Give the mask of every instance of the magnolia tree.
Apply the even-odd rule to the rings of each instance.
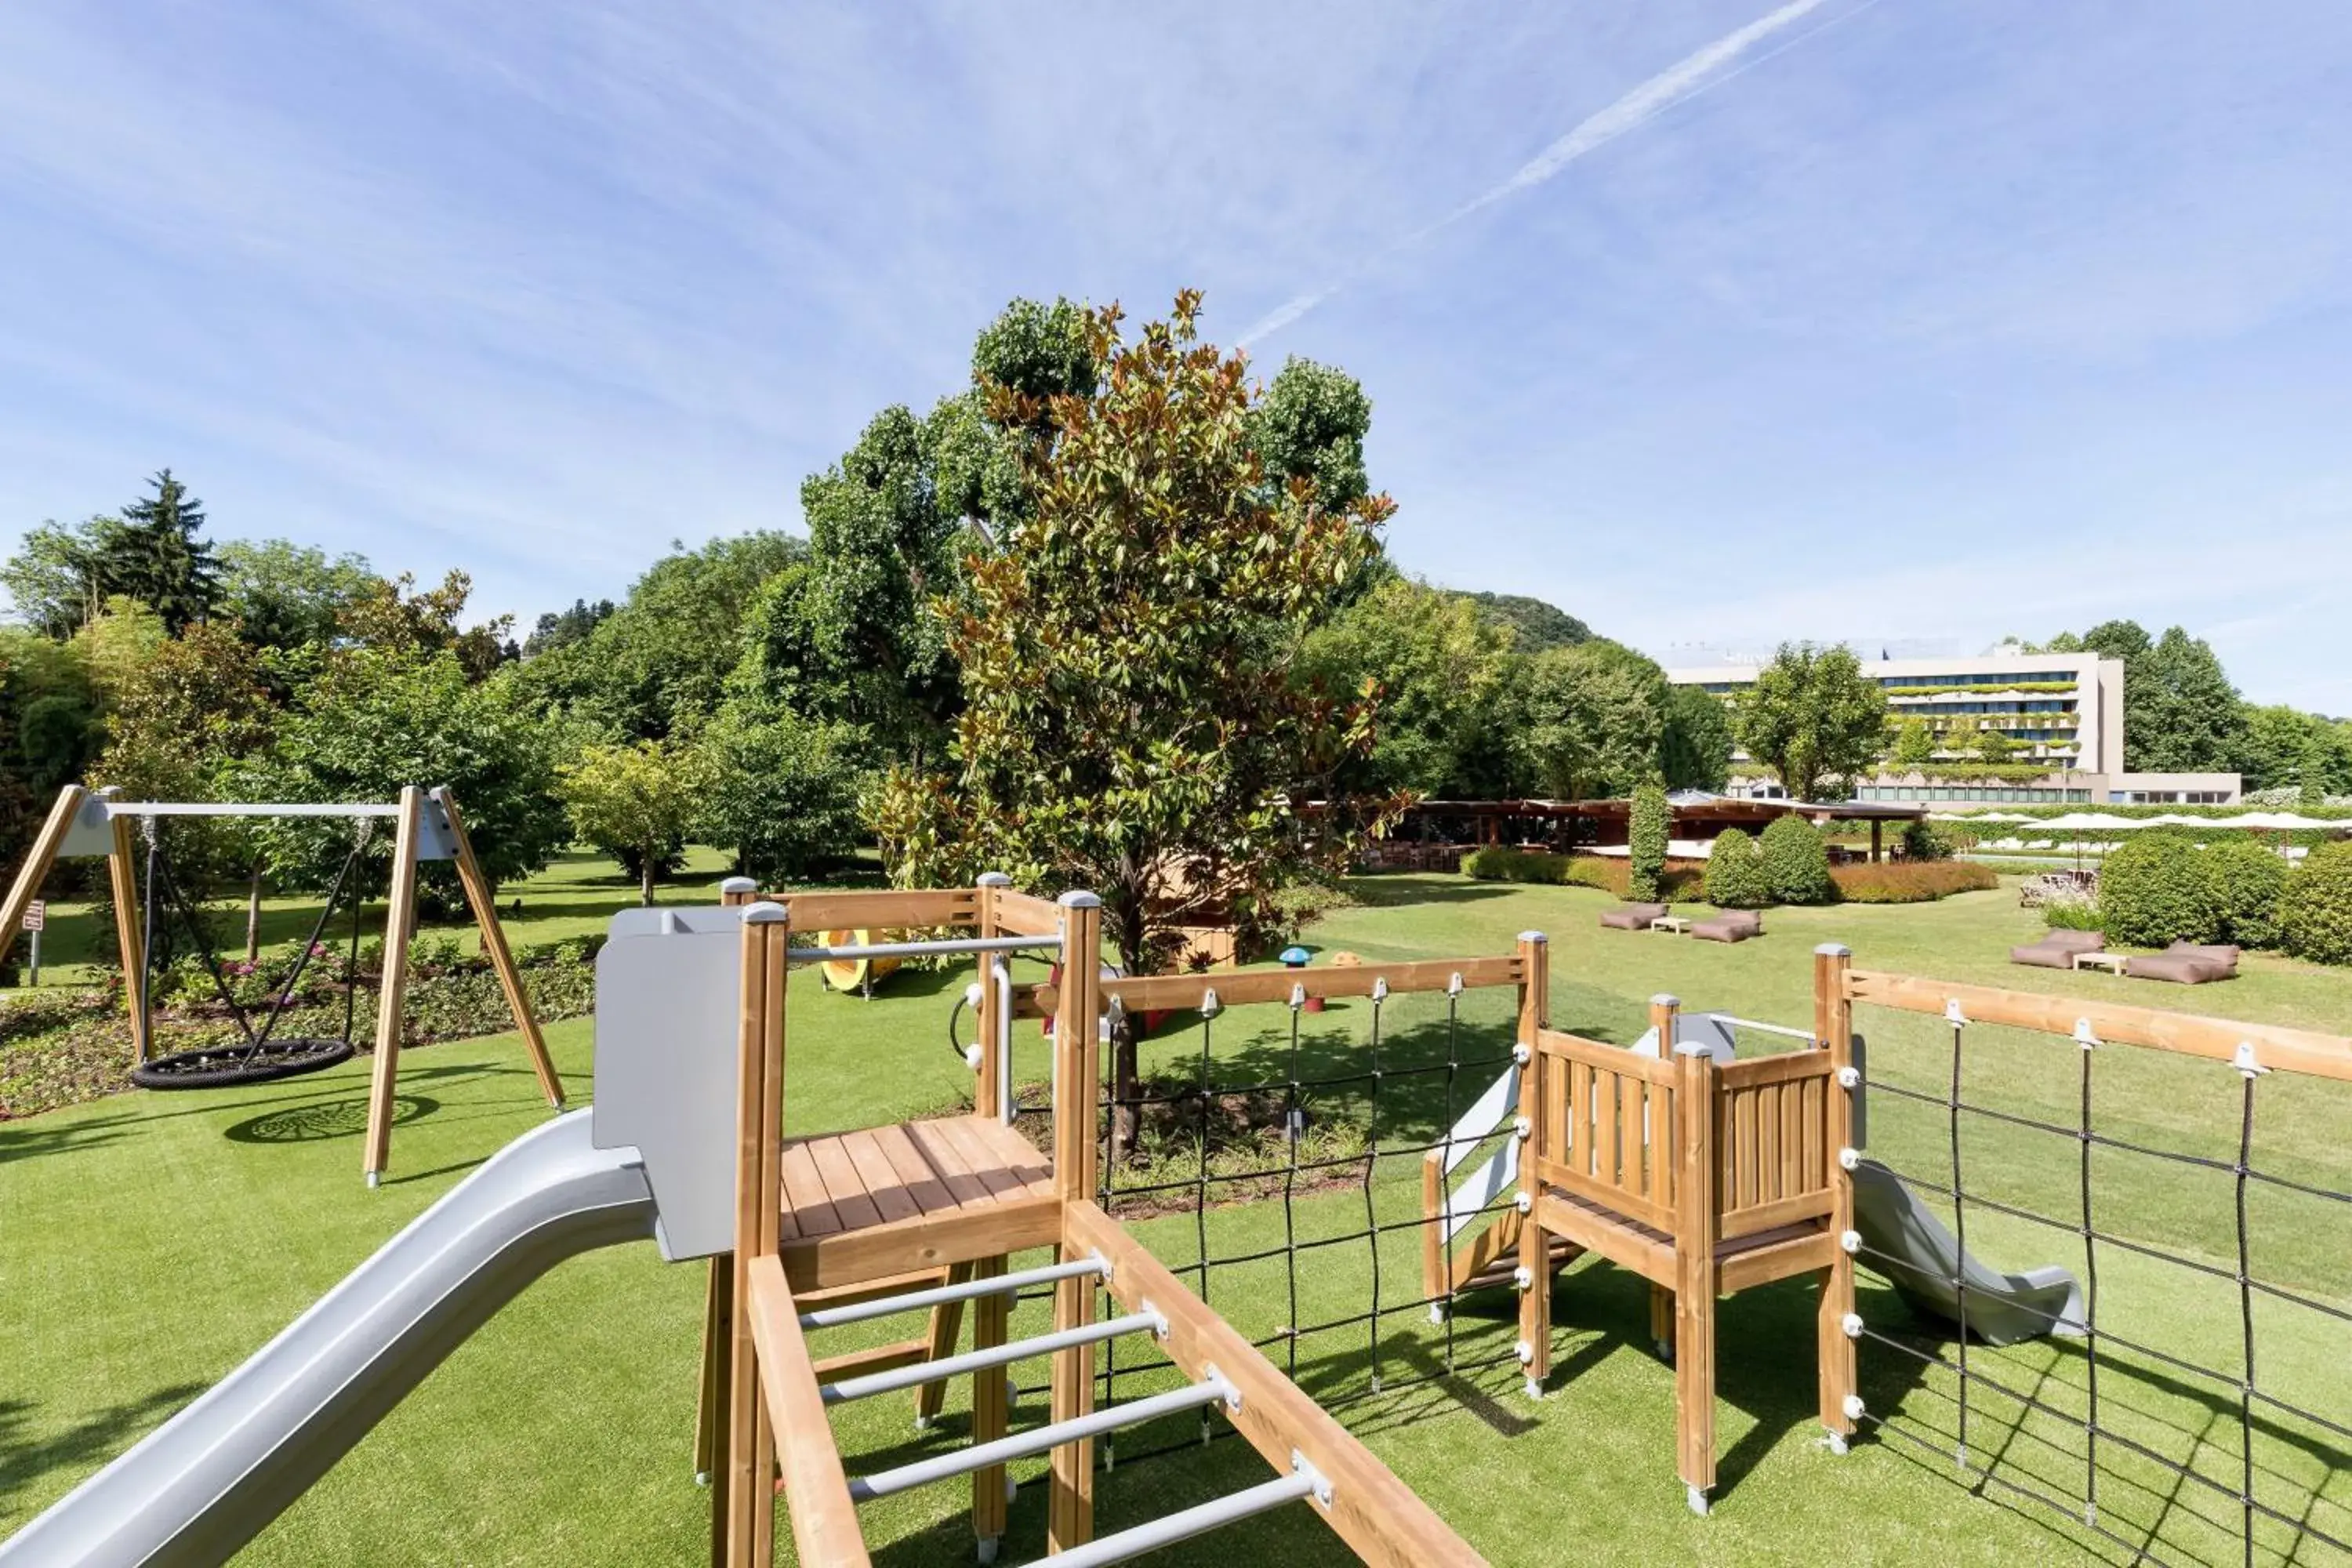
[[[1232,918],[1244,937],[1272,928],[1285,889],[1336,877],[1369,814],[1331,797],[1341,765],[1370,752],[1371,705],[1360,693],[1334,694],[1297,668],[1305,638],[1380,550],[1376,531],[1393,509],[1386,496],[1324,497],[1312,472],[1273,479],[1252,440],[1254,395],[1244,360],[1198,340],[1199,295],[1188,290],[1133,343],[1123,340],[1116,306],[1087,318],[1089,357],[1103,372],[1092,392],[1037,399],[1001,384],[985,388],[992,421],[1050,433],[1022,450],[1028,510],[1004,521],[994,551],[968,562],[964,592],[938,605],[965,690],[947,771],[895,770],[881,789],[876,825],[900,882],[961,882],[995,868],[1034,886],[1089,888],[1101,897],[1107,936],[1129,973],[1153,973],[1173,958],[1180,927],[1213,915]],[[1128,1036],[1114,1055],[1121,1100],[1132,1098],[1136,1047]]]
[[[1738,741],[1750,756],[1770,767],[1794,799],[1811,800],[1827,785],[1845,793],[1873,770],[1885,743],[1887,705],[1883,688],[1862,673],[1857,658],[1848,647],[1783,645],[1749,689],[1738,698],[1733,723]]]

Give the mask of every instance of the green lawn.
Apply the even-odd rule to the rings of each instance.
[[[227,1370],[488,1153],[545,1115],[513,1037],[441,1044],[406,1056],[392,1178],[370,1194],[356,1173],[365,1066],[218,1096],[131,1094],[0,1127],[0,1531],[12,1528]],[[1371,1393],[1372,1330],[1359,1322],[1303,1336],[1297,1375],[1496,1563],[1979,1563],[2132,1558],[1996,1488],[1974,1497],[1951,1463],[1890,1436],[1834,1458],[1814,1442],[1811,1290],[1793,1283],[1737,1297],[1723,1311],[1718,1508],[1706,1521],[1686,1515],[1672,1465],[1673,1376],[1647,1352],[1643,1289],[1612,1268],[1580,1266],[1559,1287],[1553,1392],[1530,1405],[1507,1364],[1399,1387],[1444,1364],[1448,1337],[1416,1310],[1417,1240],[1400,1229],[1377,1252],[1383,1393]],[[681,1563],[700,1560],[707,1504],[688,1469],[701,1277],[633,1247],[562,1265],[467,1343],[246,1554],[254,1563]],[[1734,948],[1595,929],[1601,894],[1395,875],[1368,879],[1308,940],[1379,959],[1498,952],[1524,928],[1551,932],[1554,1023],[1605,1039],[1631,1040],[1653,993],[1783,1023],[1809,1019],[1811,946],[1843,940],[1866,966],[2205,1010],[2341,1032],[2352,1026],[2352,976],[2255,957],[2235,984],[2183,994],[2108,977],[2009,967],[2004,949],[2039,929],[2006,889],[1922,907],[1773,911],[1766,940]],[[2102,1352],[2103,1520],[2166,1562],[2236,1562],[2237,1502],[2133,1456],[2125,1438],[2235,1482],[2237,1395],[2150,1359]],[[870,1004],[795,987],[786,1121],[795,1131],[871,1123],[950,1102],[970,1080],[944,1037],[961,975],[901,973]],[[1392,1154],[1370,1182],[1299,1199],[1286,1219],[1296,1239],[1346,1238],[1301,1253],[1296,1318],[1282,1259],[1212,1268],[1210,1300],[1253,1336],[1360,1315],[1373,1304],[1375,1255],[1361,1230],[1412,1217],[1417,1159]],[[2237,1079],[2228,1069],[2113,1049],[2094,1063],[2101,1131],[2151,1146],[2230,1155],[2237,1134]],[[2235,1268],[2229,1177],[2102,1149],[2094,1170],[2101,1227]],[[2186,1360],[2236,1366],[2237,1289],[2111,1248],[2101,1251],[2102,1325]],[[2352,1215],[2321,1200],[2263,1190],[2252,1205],[2255,1274],[2344,1307],[2352,1300]],[[2339,1539],[2352,1533],[2352,1442],[2265,1412],[2256,1430],[2257,1496]],[[2258,1088],[2257,1164],[2325,1188],[2352,1188],[2352,1095],[2271,1079]],[[1444,1000],[1401,996],[1382,1009],[1379,1138],[1390,1148],[1427,1141],[1447,1114],[1444,1077],[1405,1070],[1445,1059]],[[1961,1131],[1968,1186],[2063,1216],[2075,1204],[2076,1142],[1975,1117]],[[1964,1049],[1971,1099],[2071,1124],[2079,1068],[2074,1047],[1971,1028]],[[2260,1310],[2262,1383],[2345,1421],[2352,1406],[2345,1323],[2269,1303]],[[1118,1468],[1097,1485],[1107,1531],[1263,1476],[1253,1453],[1224,1442]],[[2003,1475],[2079,1488],[2079,1436],[1973,1390],[1970,1449]],[[969,1562],[962,1488],[947,1485],[864,1510],[878,1563]],[[1141,1221],[1138,1232],[1176,1265],[1280,1246],[1285,1206],[1264,1201]],[[1890,1347],[1864,1346],[1864,1392],[1872,1410],[1949,1447],[1952,1377]],[[595,930],[630,889],[584,858],[522,887],[519,942]],[[1875,1080],[1940,1094],[1951,1064],[1946,1026],[1865,1011]],[[1302,1510],[1166,1553],[1166,1563],[1348,1560]],[[1213,1026],[1211,1069],[1221,1083],[1288,1074],[1288,1015],[1283,1008],[1234,1010]],[[850,1405],[835,1422],[853,1469],[870,1469],[960,1436],[961,1390],[940,1433],[919,1438],[900,1400]],[[1951,1157],[1945,1111],[1882,1095],[1873,1107],[1873,1153],[1937,1181]],[[2079,1405],[2086,1364],[2077,1348],[1972,1349],[1970,1368],[2062,1409]],[[2082,1260],[2077,1238],[1972,1209],[1970,1246],[2002,1268]],[[1371,1008],[1354,1002],[1301,1022],[1301,1078],[1362,1068]],[[1865,1275],[1861,1310],[1874,1327],[1948,1363],[1953,1351]],[[1514,1337],[1501,1301],[1464,1311],[1450,1335],[1460,1364],[1491,1361]],[[1452,1043],[1465,1058],[1500,1048],[1506,998],[1474,994]],[[1196,1070],[1202,1031],[1181,1019],[1147,1047],[1154,1066]],[[2259,1562],[2342,1562],[2319,1542],[2265,1524]],[[585,1095],[589,1028],[579,1021],[549,1030],[566,1079]],[[1043,1498],[1031,1485],[1014,1507],[1011,1561],[1041,1549]],[[1364,1084],[1310,1099],[1317,1116],[1360,1118],[1373,1107]],[[1198,1431],[1183,1419],[1121,1441],[1124,1455]],[[1023,1028],[1020,1075],[1043,1077],[1043,1045]],[[1495,1071],[1457,1074],[1456,1108]],[[1149,1371],[1119,1380],[1121,1397],[1157,1386]]]

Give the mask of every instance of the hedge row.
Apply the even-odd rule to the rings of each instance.
[[[2250,840],[2224,839],[2201,847],[2185,837],[2151,833],[2126,844],[2105,858],[2100,875],[2096,923],[2118,942],[2158,948],[2174,942],[2230,942],[2251,948],[2282,948],[2294,955],[2326,963],[2352,963],[2352,842],[2338,842],[2314,848],[2300,869],[2292,869],[2280,856]]]
[[[1997,888],[2000,878],[1991,868],[1967,861],[1888,862],[1842,865],[1830,869],[1842,900],[1858,903],[1906,903],[1932,901],[1959,892]]]
[[[1629,861],[1609,858],[1521,850],[1497,847],[1479,849],[1463,858],[1463,874],[1478,880],[1591,887],[1623,898],[1629,895],[1632,869]],[[1687,899],[1695,896],[1702,876],[1698,866],[1686,862],[1671,862],[1661,871],[1662,897]]]

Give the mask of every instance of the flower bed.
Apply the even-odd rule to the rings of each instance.
[[[1987,889],[1998,886],[1998,876],[1991,868],[1969,861],[1948,860],[1923,862],[1906,861],[1853,864],[1832,867],[1830,873],[1843,901],[1861,903],[1906,903],[1933,901],[1957,892]]]

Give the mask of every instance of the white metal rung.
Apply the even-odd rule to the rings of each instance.
[[[1086,1275],[1108,1277],[1109,1266],[1097,1256],[1081,1260],[1059,1263],[960,1283],[929,1288],[872,1300],[801,1313],[799,1321],[804,1330],[845,1326],[901,1312],[993,1295],[1009,1294],[1033,1286]]]
[[[1231,1402],[1234,1390],[1222,1376],[1213,1375],[1202,1383],[1160,1394],[1128,1402],[1085,1415],[849,1480],[852,1500],[864,1502],[995,1465],[1045,1452],[1060,1446],[1206,1405]]]
[[[1070,1549],[1044,1561],[1054,1568],[1093,1568],[1122,1562],[1314,1494],[1327,1484],[1318,1471],[1301,1463],[1291,1474]]]
[[[1164,1332],[1167,1320],[1155,1312],[1144,1312],[1038,1336],[1005,1344],[820,1385],[821,1397],[828,1405],[885,1394],[1103,1341],[1137,1331]]]

